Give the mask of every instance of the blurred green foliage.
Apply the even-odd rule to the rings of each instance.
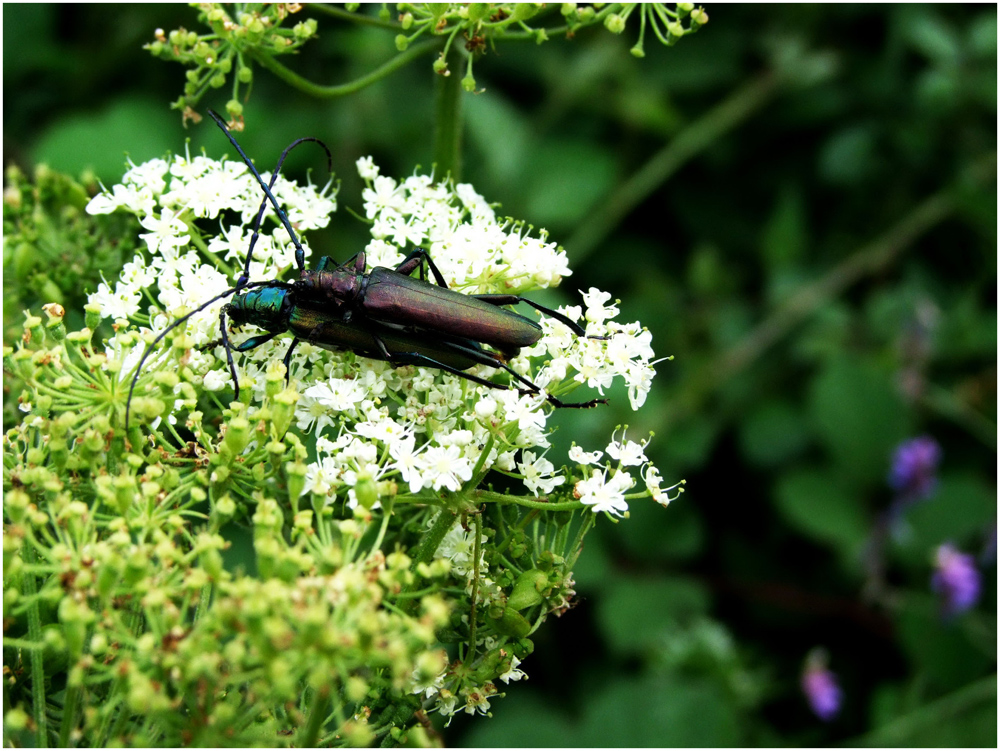
[[[458,719],[443,735],[453,745],[980,745],[996,745],[996,554],[982,556],[983,596],[976,610],[945,623],[928,588],[934,547],[948,540],[977,556],[996,542],[996,165],[997,27],[996,6],[874,5],[709,6],[711,25],[676,47],[647,46],[644,60],[629,55],[630,38],[586,29],[570,40],[500,44],[475,65],[480,95],[465,95],[463,178],[512,215],[526,217],[566,246],[574,273],[565,287],[602,286],[622,298],[623,320],[639,319],[652,330],[656,352],[668,356],[644,410],[629,418],[625,394],[612,392],[610,408],[563,416],[556,440],[565,444],[631,419],[630,434],[657,433],[647,452],[668,477],[686,476],[688,493],[668,510],[637,509],[626,523],[600,524],[579,564],[580,605],[537,636],[535,654],[523,665],[532,679],[493,704],[494,721]],[[182,6],[4,5],[5,154],[31,176],[37,163],[78,178],[87,169],[109,185],[123,173],[126,153],[136,162],[189,146],[218,157],[229,147],[210,124],[184,128],[170,108],[184,72],[141,51],[157,27],[194,26],[196,12]],[[314,101],[259,70],[245,112],[244,148],[267,165],[292,138],[313,134],[332,144],[344,204],[361,205],[354,160],[370,153],[389,175],[432,163],[434,79],[426,58],[349,97]],[[882,586],[872,591],[866,558],[876,521],[893,500],[885,481],[895,444],[918,433],[932,435],[944,449],[938,491],[906,514],[881,551]],[[338,83],[359,77],[395,55],[393,35],[383,30],[322,18],[318,34],[289,65],[317,82]],[[811,715],[797,685],[803,658],[816,644],[826,647],[846,698],[840,717],[825,725]],[[8,251],[5,207],[5,332],[15,311],[41,303],[39,284],[24,281]],[[44,260],[73,305],[100,280],[89,270],[67,275],[55,253]],[[361,235],[352,219],[332,225],[320,250],[343,259],[357,250]],[[319,164],[303,151],[288,159],[292,174]],[[572,299],[562,292],[539,302],[556,305]],[[110,277],[120,259],[99,256]]]

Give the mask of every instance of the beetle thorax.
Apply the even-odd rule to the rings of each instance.
[[[239,327],[249,323],[268,330],[284,330],[284,322],[287,316],[286,310],[290,305],[290,290],[283,286],[275,286],[265,285],[235,296],[227,307],[227,313],[234,326]]]
[[[354,303],[360,295],[364,276],[341,270],[323,271],[306,269],[301,272],[299,284],[314,299],[320,297],[338,305]]]

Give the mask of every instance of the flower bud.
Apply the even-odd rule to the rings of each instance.
[[[368,475],[360,476],[354,488],[355,494],[360,504],[367,509],[371,509],[379,498],[374,480]]]
[[[491,618],[487,615],[487,619],[490,623],[500,634],[516,638],[520,638],[525,636],[531,631],[531,624],[519,613],[511,607],[507,607],[499,618]]]
[[[289,497],[294,503],[304,493],[305,485],[305,478],[307,470],[307,465],[301,462],[289,462],[285,464],[285,470]]]
[[[294,417],[295,406],[299,399],[299,395],[293,387],[289,387],[274,397],[272,409],[272,437],[277,440],[286,433]]]
[[[234,456],[240,455],[247,446],[251,438],[251,430],[249,421],[244,417],[234,417],[228,424],[224,441]]]
[[[508,607],[520,611],[539,604],[544,600],[540,592],[548,586],[548,578],[542,570],[532,569],[522,573],[518,578],[515,583],[508,601]]]
[[[240,83],[245,84],[251,83],[253,76],[252,68],[248,66],[243,66],[237,72],[237,79]]]
[[[619,34],[623,32],[625,28],[625,21],[619,14],[611,13],[605,19],[604,24],[607,30],[615,34]]]
[[[403,34],[398,34],[395,38],[395,45],[397,50],[401,52],[406,50],[409,44],[409,39]]]
[[[512,14],[515,22],[521,22],[526,21],[536,15],[539,10],[539,3],[520,2],[513,5]]]
[[[437,74],[446,76],[450,74],[447,63],[443,55],[436,59],[432,65],[432,68]]]

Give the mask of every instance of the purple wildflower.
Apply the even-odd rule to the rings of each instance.
[[[950,544],[943,544],[937,550],[935,557],[935,571],[931,580],[932,590],[942,596],[942,610],[946,617],[954,616],[970,609],[978,600],[980,589],[980,575],[975,565],[973,556],[959,551]]]
[[[839,713],[842,699],[842,693],[838,685],[834,674],[826,667],[827,659],[825,653],[821,650],[813,650],[807,658],[801,681],[801,687],[813,712],[823,721],[830,721]]]
[[[941,456],[940,445],[930,436],[922,436],[902,443],[895,451],[888,480],[890,486],[899,493],[900,498],[909,502],[926,499],[934,492],[937,482],[936,472]]]

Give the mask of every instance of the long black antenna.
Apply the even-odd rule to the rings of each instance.
[[[130,386],[126,409],[125,428],[128,433],[131,403],[136,385],[144,365],[150,354],[170,331],[219,300],[238,293],[244,289],[268,285],[276,282],[263,282],[249,283],[250,264],[264,214],[269,200],[274,206],[296,249],[296,261],[300,271],[304,266],[304,252],[286,216],[279,206],[271,190],[290,151],[304,142],[317,142],[327,154],[328,170],[332,172],[332,155],[325,143],[314,137],[304,137],[296,140],[283,150],[272,174],[270,185],[265,183],[254,166],[217,113],[209,109],[209,113],[236,149],[257,180],[265,194],[255,220],[243,273],[235,286],[216,296],[171,324],[150,343],[141,358]],[[227,355],[227,362],[234,385],[234,399],[239,399],[239,386],[230,344],[225,327],[225,306],[220,313],[220,326],[222,339]]]
[[[285,213],[280,206],[272,192],[270,186],[266,184],[253,164],[234,137],[219,114],[209,108],[208,113],[224,133],[258,182],[266,197],[272,204],[282,224],[288,233],[296,249],[295,253],[297,265],[300,271],[304,268],[304,251]],[[332,155],[325,143],[318,139],[311,137],[307,137],[296,141],[286,149],[279,162],[279,166],[289,151],[300,143],[306,141],[313,141],[317,143],[326,151],[328,159],[328,169],[332,171]],[[247,275],[249,268],[249,254],[246,269]]]

